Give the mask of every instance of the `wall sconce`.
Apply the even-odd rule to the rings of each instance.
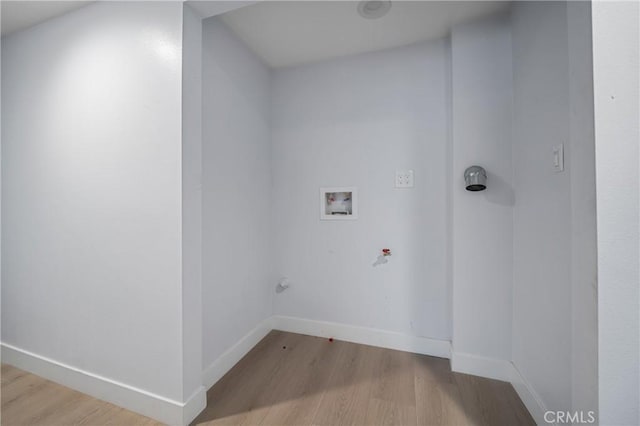
[[[471,166],[466,169],[464,173],[465,183],[467,191],[481,191],[486,189],[487,175],[485,169],[479,166]]]

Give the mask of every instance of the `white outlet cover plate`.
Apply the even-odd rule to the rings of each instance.
[[[414,170],[397,170],[395,177],[395,188],[414,188]]]

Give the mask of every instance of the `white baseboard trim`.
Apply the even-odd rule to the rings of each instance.
[[[544,415],[547,410],[546,406],[540,397],[535,391],[529,382],[520,372],[514,363],[510,363],[510,381],[515,390],[535,421],[539,425],[546,425],[551,424],[544,420]]]
[[[513,362],[458,352],[452,352],[451,365],[453,371],[483,377],[510,382],[536,423],[542,425],[550,424],[544,420],[544,414],[547,410],[545,405],[539,396],[534,390],[530,383],[522,375]]]
[[[216,383],[223,376],[262,339],[273,329],[272,324],[272,318],[268,318],[261,323],[220,356],[203,371],[203,384],[207,390]]]
[[[89,372],[19,348],[5,343],[1,343],[2,350],[1,355],[3,362],[94,397],[171,425],[187,425],[206,406],[206,395],[205,388],[200,386],[186,402],[180,402]]]
[[[462,373],[499,380],[504,381],[510,381],[510,362],[508,361],[491,358],[465,353],[455,351],[452,353],[451,364],[452,371]]]
[[[274,316],[272,325],[273,329],[290,332],[327,338],[332,337],[336,339],[356,343],[421,354],[444,358],[451,358],[451,346],[449,341],[407,335],[395,332],[336,323],[283,316]]]
[[[186,426],[190,424],[206,407],[207,403],[206,390],[207,390],[204,386],[200,386],[187,400],[183,405],[182,414],[182,421],[181,426]]]

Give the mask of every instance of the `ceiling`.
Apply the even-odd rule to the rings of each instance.
[[[36,24],[84,6],[91,1],[12,1],[2,0],[0,4],[1,10],[1,32],[2,36],[27,28]]]
[[[446,36],[452,26],[506,10],[511,3],[506,1],[393,1],[391,9],[386,16],[373,20],[362,18],[357,12],[357,1],[234,1],[189,1],[205,17],[229,11],[220,17],[249,47],[269,65],[276,68],[405,45]],[[2,13],[1,30],[3,36],[84,6],[93,1],[12,1],[2,0],[0,4]]]
[[[224,13],[221,18],[249,47],[269,65],[276,68],[405,45],[446,36],[452,26],[503,11],[509,8],[510,3],[506,1],[394,1],[388,14],[381,18],[372,20],[361,17],[357,11],[357,1],[265,1]]]

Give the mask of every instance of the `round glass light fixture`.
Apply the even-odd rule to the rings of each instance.
[[[377,19],[382,17],[388,13],[391,7],[391,0],[363,0],[358,3],[357,9],[359,14],[363,17],[367,19]]]

